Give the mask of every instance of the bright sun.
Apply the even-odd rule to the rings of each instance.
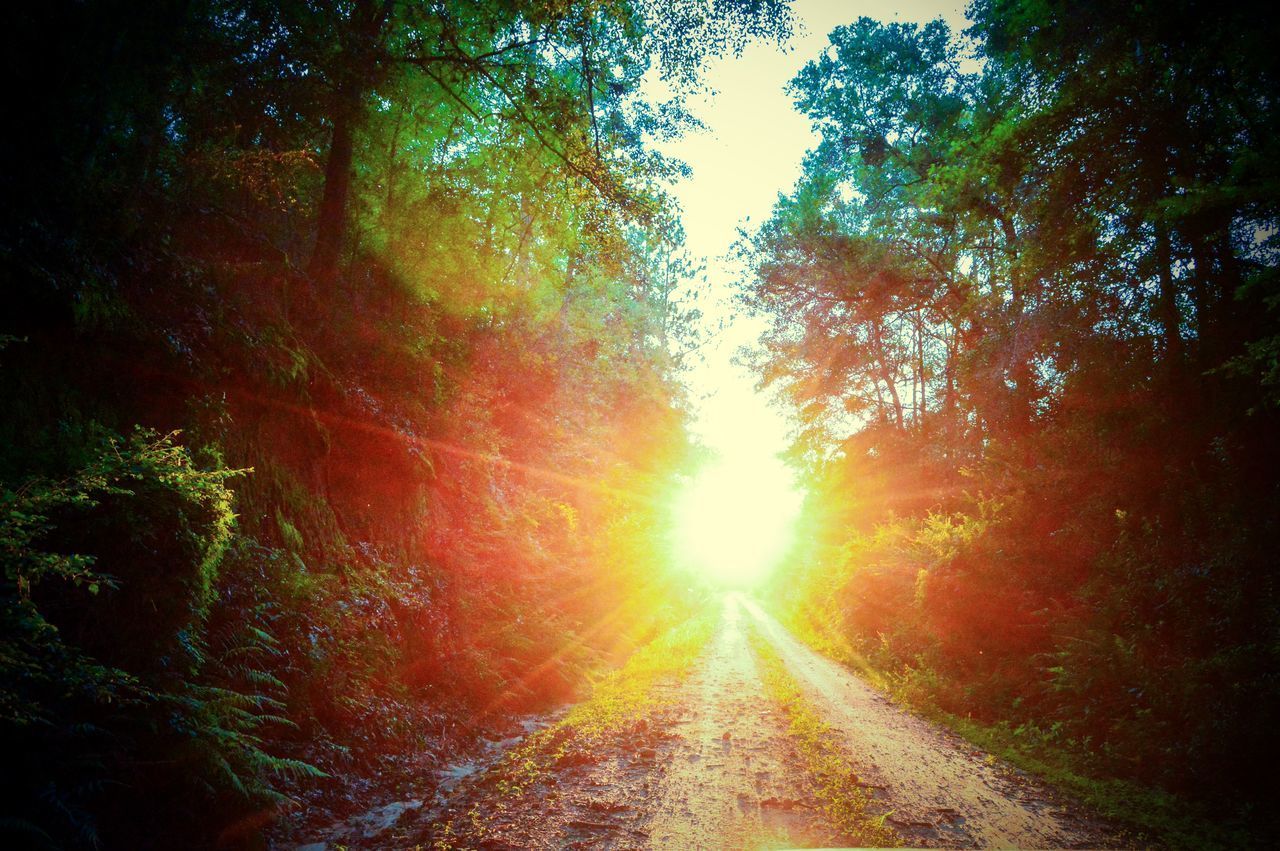
[[[790,546],[801,499],[790,471],[779,459],[766,455],[719,459],[701,470],[679,494],[675,506],[676,560],[720,585],[750,587],[764,579]]]

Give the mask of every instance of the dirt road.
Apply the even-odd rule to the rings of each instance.
[[[682,717],[671,729],[675,744],[658,794],[652,803],[651,848],[758,848],[766,845],[821,847],[847,844],[825,824],[799,757],[786,733],[786,721],[767,697],[744,631],[745,612],[736,598],[727,598],[722,619],[705,658],[689,684]]]
[[[848,670],[803,645],[755,603],[741,599],[740,604],[778,652],[812,706],[840,736],[862,782],[874,789],[876,800],[909,843],[923,847],[1036,848],[1087,848],[1124,846],[1124,839],[1033,777],[981,751],[963,739],[900,708]]]
[[[669,684],[664,709],[589,758],[560,766],[543,782],[513,798],[484,783],[483,773],[460,785],[447,800],[401,803],[405,818],[370,832],[339,831],[348,847],[397,847],[742,849],[858,845],[830,828],[783,714],[767,695],[746,633],[754,628],[774,647],[811,707],[831,727],[863,785],[873,793],[872,817],[881,813],[911,847],[1075,848],[1122,847],[1123,839],[1033,778],[980,751],[958,737],[899,708],[846,669],[805,647],[752,601],[729,594],[715,634],[691,675],[682,683]]]

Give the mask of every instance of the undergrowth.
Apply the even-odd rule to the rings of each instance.
[[[818,619],[800,614],[784,620],[798,638],[813,649],[851,669],[899,705],[949,729],[980,748],[1044,780],[1080,800],[1103,817],[1135,830],[1134,844],[1181,849],[1232,848],[1250,845],[1244,830],[1214,820],[1199,809],[1169,792],[1130,781],[1099,776],[1090,770],[1085,757],[1062,742],[1054,732],[1029,723],[1015,726],[1006,721],[987,724],[946,711],[931,698],[927,675],[915,669],[896,672],[879,668],[835,628]]]

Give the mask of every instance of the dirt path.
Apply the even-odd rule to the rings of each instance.
[[[639,726],[631,728],[585,760],[560,767],[542,783],[512,800],[494,792],[480,775],[426,820],[417,812],[369,845],[379,847],[409,847],[439,843],[449,847],[503,849],[740,849],[837,846],[846,844],[826,823],[786,730],[786,721],[768,700],[745,634],[745,617],[735,601],[727,600],[713,637],[685,682],[666,684],[658,697],[664,708]],[[446,835],[439,825],[451,822]]]
[[[672,729],[676,741],[649,827],[653,848],[687,849],[833,846],[846,844],[828,827],[815,802],[799,758],[785,732],[786,724],[766,695],[743,629],[743,612],[735,599],[727,599],[722,620],[705,658],[689,682],[684,716]]]
[[[911,845],[921,847],[1048,848],[1121,846],[1123,841],[1036,780],[979,751],[960,738],[902,710],[845,669],[808,649],[752,602],[730,594],[713,637],[686,681],[663,685],[662,708],[590,754],[565,762],[534,786],[512,797],[481,772],[463,779],[443,800],[398,803],[394,813],[378,807],[329,833],[351,848],[624,849],[748,849],[853,845],[829,826],[783,716],[767,695],[746,633],[754,627],[773,645],[809,702],[839,736],[862,782],[874,791],[875,806]],[[353,830],[362,818],[378,821],[377,831]],[[307,851],[335,850],[332,839],[307,846]]]
[[[777,651],[811,703],[833,729],[839,732],[861,779],[875,790],[877,800],[890,814],[888,819],[911,843],[929,847],[1068,848],[1120,847],[1125,844],[1123,837],[1087,815],[1037,779],[981,751],[958,736],[903,710],[843,667],[803,645],[755,603],[741,599],[742,607]]]

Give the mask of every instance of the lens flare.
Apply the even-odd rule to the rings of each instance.
[[[691,479],[678,495],[675,504],[675,555],[678,563],[718,585],[744,588],[759,584],[777,564],[791,544],[802,497],[796,488],[791,471],[777,457],[766,456],[721,458],[707,466]]]

